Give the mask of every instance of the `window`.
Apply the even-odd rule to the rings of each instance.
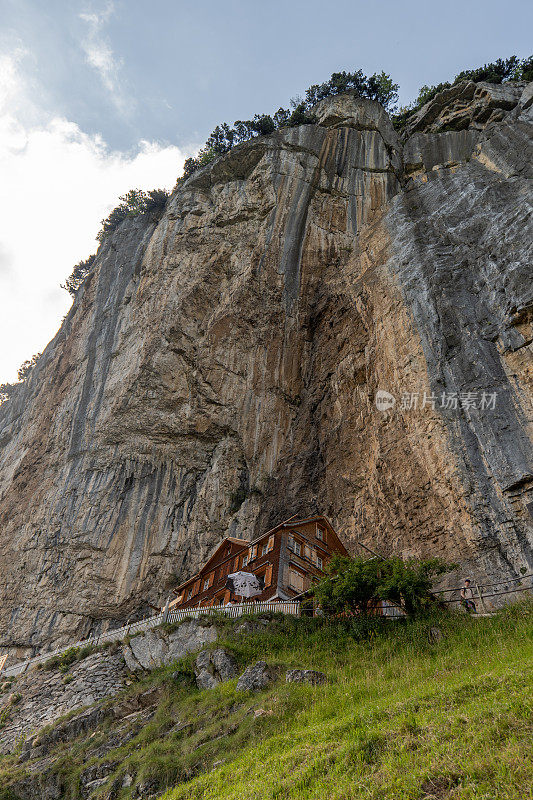
[[[243,556],[242,565],[243,567],[247,566],[248,562],[248,554],[246,554]]]
[[[289,568],[289,586],[294,589],[300,592],[304,590],[304,575],[298,571],[292,568]]]
[[[293,548],[296,555],[301,555],[301,545],[298,541],[294,540],[294,548]]]
[[[326,540],[325,531],[323,528],[317,526],[317,528],[316,535],[319,540],[324,541]]]
[[[253,545],[250,552],[250,561],[254,560],[256,556],[257,552],[257,545]]]
[[[288,547],[290,550],[294,550],[294,538],[291,536],[289,536],[288,539]]]
[[[263,556],[267,554],[268,550],[268,542],[266,543],[264,543],[261,548],[261,556]]]
[[[321,557],[317,556],[316,561],[316,565],[321,571],[323,568],[323,560]]]
[[[203,591],[206,591],[209,587],[209,578],[206,578],[204,581],[203,587]]]
[[[193,595],[193,591],[191,587],[189,590],[187,594],[187,600],[189,600],[191,599]]]

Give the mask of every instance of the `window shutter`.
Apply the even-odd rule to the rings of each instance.
[[[193,588],[193,596],[197,594],[198,593],[200,589],[201,582],[202,581],[198,580],[194,583]]]
[[[267,567],[265,574],[265,587],[270,586],[272,582],[272,571],[273,567],[270,563]]]
[[[231,571],[237,571],[239,567],[239,558],[240,557],[236,556],[233,561],[233,570]]]
[[[289,575],[289,583],[292,588],[298,591],[303,591],[304,587],[304,576],[299,572],[290,568]]]
[[[214,572],[212,572],[209,576],[209,581],[208,586],[211,587],[214,581]]]
[[[269,537],[268,544],[267,552],[269,552],[273,550],[274,546],[274,537],[273,535]]]

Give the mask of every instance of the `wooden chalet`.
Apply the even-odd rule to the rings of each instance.
[[[308,589],[316,579],[322,576],[326,564],[334,554],[349,555],[327,518],[323,516],[315,516],[303,519],[289,519],[251,541],[242,538],[226,537],[198,573],[174,589],[169,608],[188,608],[223,605],[241,600],[225,588],[228,574],[240,571],[248,571],[264,579],[264,591],[252,599],[256,601],[279,600],[290,600]]]

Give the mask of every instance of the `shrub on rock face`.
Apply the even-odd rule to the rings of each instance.
[[[146,192],[140,189],[132,189],[119,198],[120,204],[112,210],[106,219],[102,220],[102,228],[96,237],[99,242],[103,241],[106,235],[114,231],[126,218],[133,217],[143,214],[150,214],[156,217],[161,215],[165,208],[169,196],[167,191],[162,189],[157,189]]]
[[[471,70],[464,70],[457,75],[452,82],[444,82],[434,86],[423,85],[416,99],[411,105],[402,108],[393,117],[393,123],[396,128],[401,130],[406,123],[408,118],[437,95],[441,92],[463,81],[483,82],[499,84],[511,81],[525,81],[529,82],[533,80],[533,56],[520,60],[514,55],[506,59],[502,59]]]
[[[22,364],[18,370],[18,377],[19,381],[24,381],[29,375],[41,356],[41,353],[36,353],[38,354],[33,355],[31,359],[27,360]]]
[[[96,255],[92,254],[88,258],[77,263],[74,267],[72,272],[61,287],[67,290],[72,297],[75,297],[81,286],[84,282],[94,263]]]

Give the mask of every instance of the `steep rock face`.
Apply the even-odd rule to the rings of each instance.
[[[0,484],[1,642],[20,655],[37,646],[77,639],[164,597],[167,587],[190,573],[225,534],[250,536],[295,513],[325,512],[353,548],[358,540],[388,553],[438,555],[457,562],[481,580],[510,578],[531,562],[531,521],[527,506],[532,491],[531,394],[532,294],[530,244],[531,87],[514,87],[500,119],[479,123],[481,111],[472,112],[466,129],[436,133],[432,127],[447,103],[440,98],[403,144],[380,105],[347,94],[320,103],[317,122],[247,142],[193,176],[174,193],[159,224],[140,218],[126,222],[102,245],[94,269],[59,332],[18,394],[0,408]],[[397,401],[388,411],[376,407],[376,392],[390,392]],[[495,408],[479,408],[484,403],[496,392]]]

